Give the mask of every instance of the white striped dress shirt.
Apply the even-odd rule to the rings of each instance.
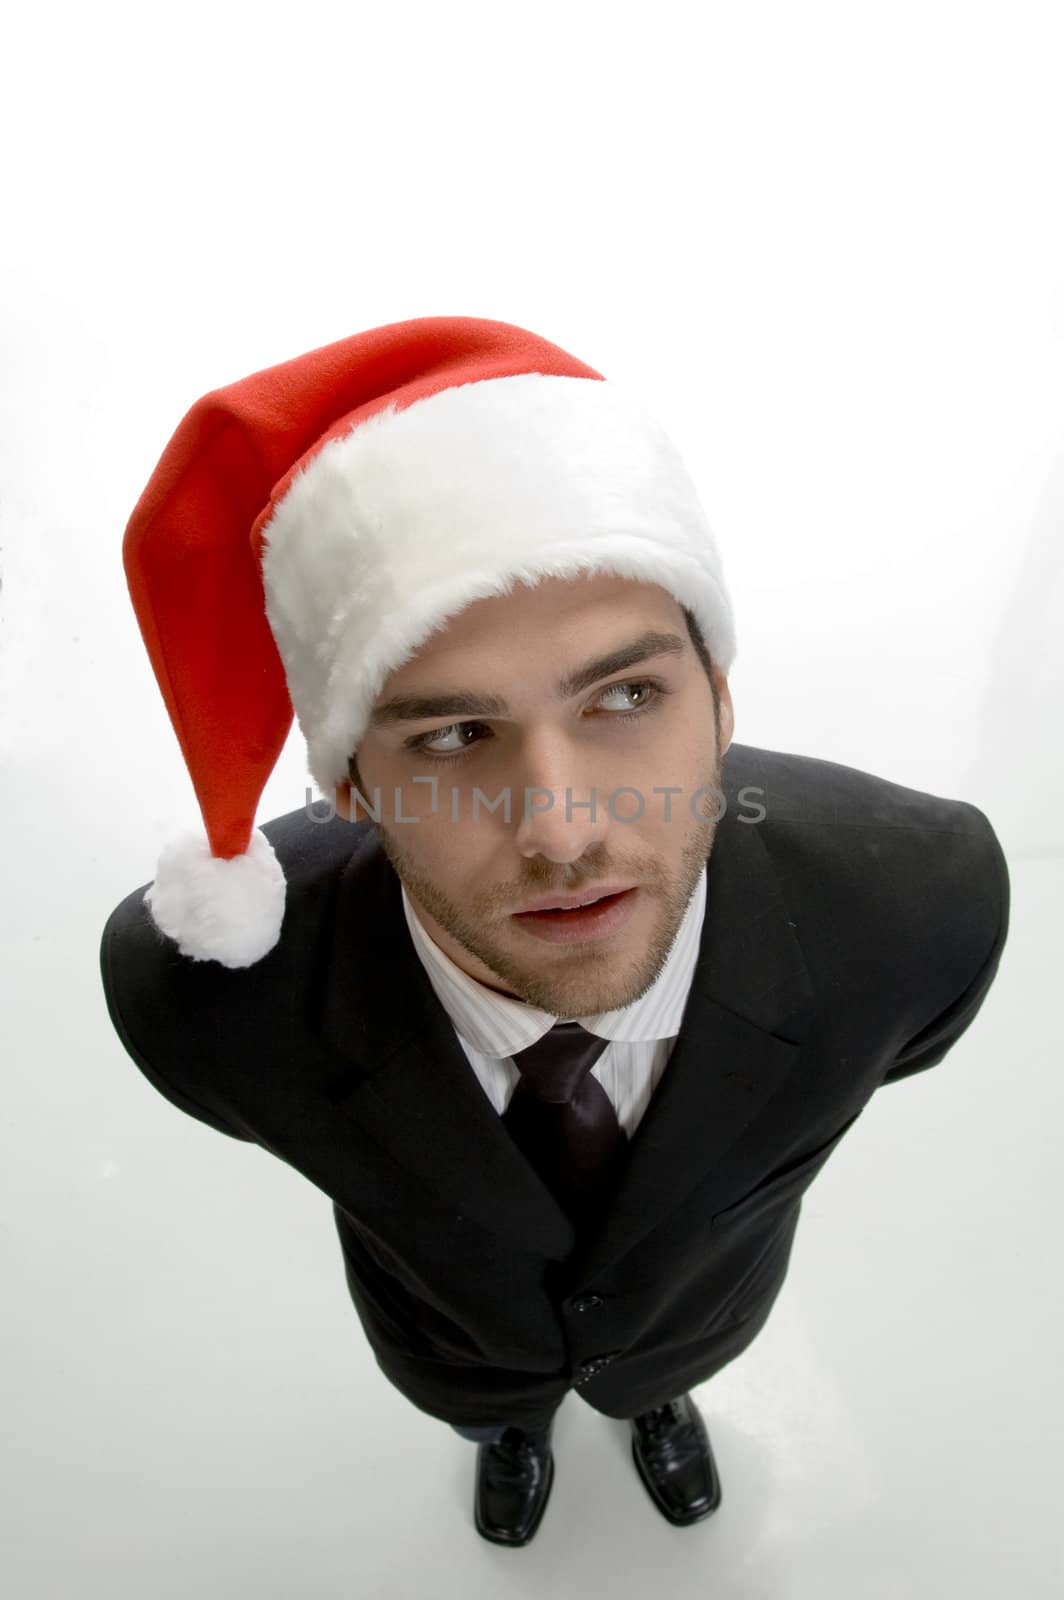
[[[612,1041],[591,1069],[611,1100],[620,1123],[630,1138],[635,1133],[662,1075],[678,1035],[699,950],[706,898],[706,870],[704,866],[670,951],[652,987],[641,998],[626,1007],[576,1018],[588,1031]],[[435,992],[450,1017],[477,1078],[501,1117],[521,1076],[512,1056],[544,1035],[560,1018],[529,1004],[497,993],[458,968],[427,933],[403,887],[401,896],[411,938]]]

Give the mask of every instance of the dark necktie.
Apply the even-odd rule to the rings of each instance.
[[[596,1223],[620,1173],[629,1142],[607,1093],[591,1073],[591,1067],[611,1042],[592,1034],[575,1021],[557,1023],[536,1043],[516,1053],[513,1058],[521,1076],[502,1119],[512,1138],[580,1230]]]

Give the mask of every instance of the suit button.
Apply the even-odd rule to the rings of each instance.
[[[601,1296],[593,1294],[577,1297],[573,1302],[573,1307],[576,1311],[581,1312],[596,1308],[602,1305],[604,1302]]]
[[[586,1359],[580,1363],[580,1369],[586,1378],[591,1376],[609,1364],[619,1353],[618,1351],[611,1351]]]

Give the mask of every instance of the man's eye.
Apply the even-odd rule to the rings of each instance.
[[[432,760],[445,762],[460,759],[464,752],[472,747],[468,741],[460,742],[457,748],[446,751],[431,750],[429,746],[438,744],[447,737],[458,736],[460,741],[467,730],[485,727],[482,722],[464,721],[414,736],[403,744],[404,751],[415,752]],[[642,702],[635,710],[608,714],[610,721],[623,723],[636,719],[655,708],[659,700],[672,692],[658,680],[648,679],[610,685],[599,697],[600,702],[608,696],[626,694],[630,700],[634,692],[642,695]]]

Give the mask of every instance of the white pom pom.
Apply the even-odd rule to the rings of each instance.
[[[188,831],[169,843],[159,857],[155,879],[143,898],[160,930],[176,941],[182,954],[194,960],[215,960],[232,969],[250,966],[267,954],[279,940],[284,911],[286,882],[274,849],[261,830],[253,828],[246,853],[226,860],[213,856],[206,836]]]

